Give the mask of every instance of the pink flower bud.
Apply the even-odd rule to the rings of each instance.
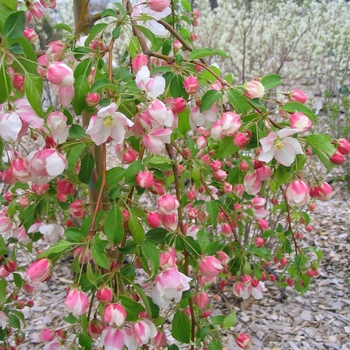
[[[239,184],[235,185],[233,189],[233,193],[238,197],[240,198],[243,196],[244,190],[244,186],[242,184]]]
[[[296,102],[302,103],[303,104],[308,100],[308,96],[300,90],[295,89],[292,91],[291,98],[292,100]]]
[[[174,40],[173,45],[174,50],[180,50],[182,47],[182,43],[178,40]]]
[[[46,328],[42,330],[39,335],[39,339],[44,342],[50,342],[54,339],[55,335],[55,332],[52,330],[48,328]]]
[[[164,227],[170,231],[175,231],[178,225],[178,223],[176,219],[176,215],[175,213],[167,215],[168,214],[162,214],[161,217],[162,223]]]
[[[271,168],[265,165],[264,165],[256,169],[256,173],[260,181],[265,181],[269,179],[270,179],[271,173]]]
[[[312,126],[312,121],[306,116],[302,113],[301,112],[297,112],[291,115],[290,116],[290,125],[292,129],[296,129],[301,130],[304,132],[308,131]]]
[[[86,216],[87,212],[85,206],[86,208],[85,202],[81,199],[79,199],[74,201],[69,205],[68,210],[69,214],[78,219],[84,218]]]
[[[0,278],[5,278],[9,276],[10,274],[10,273],[2,264],[0,267]]]
[[[136,176],[136,182],[139,187],[144,188],[151,188],[154,182],[153,172],[143,171],[142,172],[138,172]]]
[[[241,163],[240,161],[239,168],[240,170],[244,171],[248,171],[250,168],[247,162],[243,161]]]
[[[197,79],[193,76],[190,76],[184,79],[184,87],[186,91],[189,95],[192,95],[196,93],[199,87],[199,83]]]
[[[202,274],[207,277],[215,277],[219,275],[223,268],[219,260],[216,258],[212,256],[207,256],[201,261],[199,265],[199,269]]]
[[[73,257],[76,258],[78,255],[79,257],[79,263],[84,264],[89,263],[87,262],[93,259],[91,250],[83,246],[76,247],[73,253]]]
[[[28,160],[24,158],[17,158],[12,161],[12,162],[10,166],[10,170],[15,178],[20,182],[24,183],[30,181],[31,177]]]
[[[241,282],[235,282],[232,287],[232,291],[235,296],[239,298],[242,298],[244,294],[245,287],[243,283]]]
[[[258,222],[258,226],[260,230],[264,231],[268,229],[269,227],[269,226],[268,222],[264,219],[260,219]]]
[[[230,194],[228,193],[232,193],[233,189],[233,188],[232,184],[231,184],[227,182],[225,182],[224,185],[223,189],[225,193]]]
[[[342,138],[338,140],[337,140],[335,144],[337,148],[337,151],[344,155],[349,154],[350,152],[350,143],[347,139],[343,138]]]
[[[152,339],[151,338],[151,343],[156,349],[160,348],[165,347],[166,343],[166,337],[165,333],[161,332],[158,332],[156,336]]]
[[[170,215],[176,212],[178,207],[179,207],[179,203],[177,199],[172,195],[170,194],[166,194],[159,198],[158,199],[158,208],[159,212],[163,214]]]
[[[158,212],[151,212],[146,215],[146,217],[147,221],[151,228],[157,228],[162,225],[161,216]]]
[[[37,41],[39,36],[38,35],[37,33],[36,33],[34,28],[26,28],[23,33],[26,38],[32,43],[36,42]]]
[[[193,27],[195,27],[199,25],[199,23],[198,19],[193,19],[192,23]]]
[[[233,143],[241,149],[248,143],[248,139],[246,135],[247,134],[241,133],[237,133],[233,140]]]
[[[132,64],[132,69],[134,73],[138,72],[143,66],[147,66],[148,62],[148,58],[147,56],[143,54],[139,54],[133,59]]]
[[[17,265],[16,261],[12,260],[5,260],[4,265],[5,269],[9,272],[11,273],[15,271],[16,271],[17,267]]]
[[[174,267],[176,266],[175,262],[176,258],[176,251],[174,255],[172,252],[161,252],[160,255],[160,266],[161,266],[163,270],[165,270],[170,267]]]
[[[252,99],[257,98],[261,98],[264,96],[265,90],[264,86],[258,81],[254,80],[246,83],[246,91],[244,91],[245,96]]]
[[[180,97],[178,97],[174,99],[171,104],[170,107],[171,108],[173,112],[177,113],[181,113],[185,111],[186,107],[186,100]]]
[[[286,197],[289,204],[293,204],[299,207],[305,205],[310,198],[309,194],[310,190],[309,186],[304,182],[300,180],[297,180],[292,182],[287,186],[286,193]]]
[[[333,192],[332,188],[327,182],[323,182],[320,186],[315,186],[310,190],[310,194],[312,197],[316,197],[318,199],[322,201],[326,201],[330,200],[333,194]]]
[[[170,0],[148,0],[148,6],[154,11],[161,12],[165,10],[170,4]]]
[[[193,13],[193,17],[194,19],[198,19],[200,16],[200,12],[198,10],[194,10]]]
[[[60,193],[67,195],[73,194],[76,190],[76,188],[74,184],[70,182],[67,179],[57,180],[57,191]]]
[[[55,61],[48,68],[47,74],[47,78],[51,83],[56,85],[62,87],[72,86],[74,82],[74,77],[72,69],[65,64],[65,63]]]
[[[198,294],[197,294],[193,297],[193,301],[196,306],[202,309],[206,309],[208,305],[210,300],[208,294],[202,292]]]
[[[104,323],[100,320],[96,318],[95,318],[89,323],[88,328],[88,334],[94,339],[96,339],[100,337],[105,327]]]
[[[261,247],[264,245],[265,241],[262,237],[258,237],[255,239],[255,243],[256,247],[260,248]]]
[[[199,38],[197,34],[193,33],[194,34],[191,34],[190,39],[192,42],[193,40],[193,42],[198,40]],[[200,69],[202,70],[204,68],[201,67]],[[195,68],[196,70],[198,69],[196,68]]]
[[[13,87],[17,90],[22,93],[24,92],[24,85],[25,77],[24,75],[14,74],[11,79],[12,79]]]
[[[333,164],[340,165],[344,164],[346,161],[346,159],[343,154],[338,151],[336,151],[330,158],[330,160]]]
[[[114,294],[112,290],[110,288],[106,287],[97,290],[96,295],[97,300],[102,303],[111,303],[113,299]]]
[[[222,165],[222,162],[218,160],[213,161],[210,165],[212,167],[210,168],[214,171],[217,171],[221,169]]]
[[[84,292],[75,289],[71,289],[68,293],[66,297],[65,304],[66,308],[75,316],[80,316],[84,314],[87,310],[89,305],[89,301],[88,298]]]
[[[123,325],[124,324],[126,319],[126,314],[127,316],[125,309],[121,305],[117,303],[113,303],[106,306],[106,307],[103,314],[103,320],[110,325],[113,326],[115,325],[119,327]]]
[[[32,285],[37,285],[41,282],[42,282],[46,280],[50,277],[51,273],[51,263],[49,260],[44,258],[36,261],[27,268],[26,274],[28,278]]]
[[[85,98],[85,100],[88,106],[93,107],[94,107],[99,104],[100,99],[100,95],[97,93],[88,93]]]
[[[206,141],[205,137],[201,136],[199,136],[196,141],[196,144],[198,149],[202,149],[206,147],[207,145],[207,139]]]
[[[50,187],[50,186],[47,182],[47,184],[40,185],[36,184],[32,184],[31,188],[34,192],[40,196],[44,195],[48,190]]]
[[[161,180],[157,179],[155,180],[153,185],[151,189],[150,187],[150,191],[154,194],[159,195],[161,195],[161,196],[165,194],[165,187],[166,189],[164,182]]]

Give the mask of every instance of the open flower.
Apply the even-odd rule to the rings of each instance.
[[[157,76],[153,78],[150,77],[150,72],[147,66],[142,66],[141,68],[136,75],[136,85],[142,90],[146,91],[149,98],[155,99],[163,93],[165,89],[165,79],[161,76]]]
[[[117,106],[115,103],[111,103],[110,105],[100,109],[97,115],[92,116],[88,127],[86,132],[91,138],[94,143],[99,146],[107,141],[110,136],[114,140],[119,144],[123,141],[126,133],[126,126],[132,126],[133,122],[128,119],[123,113],[117,112]]]
[[[300,143],[294,138],[289,136],[299,132],[301,130],[283,129],[277,132],[270,132],[268,136],[259,140],[262,146],[262,151],[258,158],[260,161],[269,162],[274,158],[281,164],[285,166],[291,166],[295,159],[296,154],[303,154],[303,152]]]

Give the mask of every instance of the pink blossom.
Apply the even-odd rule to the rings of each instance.
[[[135,81],[137,86],[142,90],[146,91],[149,98],[155,99],[163,93],[165,89],[165,79],[161,76],[157,76],[153,78],[150,77],[150,72],[147,66],[142,66],[141,68],[136,75],[136,77]]]
[[[27,183],[31,178],[31,176],[29,166],[29,162],[24,158],[18,158],[13,160],[10,166],[10,170],[15,178],[20,182],[25,183]]]
[[[27,27],[24,31],[24,35],[31,43],[35,43],[38,39],[38,37],[39,37],[37,33],[36,33],[34,28],[29,28]]]
[[[96,145],[100,145],[106,142],[108,139],[110,137],[118,143],[123,142],[126,132],[126,128],[132,126],[133,122],[128,119],[125,115],[117,111],[117,106],[115,103],[111,103],[111,104],[103,108],[101,108],[97,114],[91,117],[86,133],[90,136],[92,140]]]
[[[330,158],[329,160],[334,164],[339,165],[341,165],[345,163],[346,161],[346,159],[342,153],[338,151],[336,151]]]
[[[241,149],[248,143],[248,139],[246,135],[247,134],[241,133],[237,133],[233,140],[233,143]]]
[[[170,215],[176,212],[178,207],[179,207],[179,203],[178,201],[173,195],[169,194],[165,194],[157,200],[158,204],[158,208],[159,212],[163,214]]]
[[[140,347],[144,344],[148,343],[150,339],[154,338],[157,334],[157,330],[155,326],[152,321],[146,318],[139,321],[132,325],[132,332],[136,338],[139,347]]]
[[[161,219],[161,215],[157,212],[151,212],[146,215],[146,217],[147,221],[150,226],[150,227],[155,228],[159,227],[162,223]]]
[[[64,230],[62,226],[58,224],[49,224],[39,223],[35,223],[28,229],[28,233],[36,232],[40,232],[42,234],[45,241],[51,243],[57,243],[59,239],[63,239],[64,237]]]
[[[98,339],[101,335],[103,331],[105,328],[105,324],[100,320],[96,318],[95,318],[89,323],[88,328],[88,334],[94,339]]]
[[[256,195],[260,190],[262,185],[261,181],[257,175],[256,171],[252,173],[247,173],[245,177],[244,178],[244,191],[251,195]]]
[[[164,11],[170,4],[170,0],[148,0],[148,5],[151,9],[155,11],[160,12]]]
[[[294,89],[291,94],[291,98],[292,100],[303,104],[308,100],[308,96],[304,93],[301,91],[297,89]]]
[[[67,294],[66,298],[65,303],[66,308],[75,316],[80,316],[84,314],[88,308],[89,304],[89,302],[88,298],[84,292],[75,289],[71,289]]]
[[[52,112],[48,115],[47,119],[47,123],[51,131],[54,141],[58,143],[59,144],[66,142],[68,135],[70,126],[67,126],[67,118],[63,113],[59,112]]]
[[[44,342],[50,342],[54,339],[55,335],[54,331],[52,329],[46,328],[42,330],[39,335],[39,339]]]
[[[207,293],[200,292],[193,297],[193,301],[195,305],[202,309],[208,308],[207,307],[210,301],[209,296]]]
[[[211,126],[217,119],[218,108],[217,107],[215,103],[210,109],[203,112],[200,112],[200,110],[197,106],[193,108],[192,109],[190,113],[190,120],[189,118],[190,125],[192,130],[194,130],[198,127],[210,128]]]
[[[184,79],[184,87],[186,92],[190,95],[192,95],[196,93],[199,87],[199,83],[196,77],[192,76],[190,76]]]
[[[102,349],[102,347],[106,350],[122,350],[124,349],[125,341],[124,332],[118,328],[106,327],[103,331],[102,333],[100,345]]]
[[[322,184],[318,186],[314,186],[310,191],[310,195],[322,201],[326,201],[330,200],[333,194],[333,192],[332,188],[327,182],[323,182]]]
[[[88,106],[94,107],[99,103],[100,99],[100,95],[97,93],[88,93],[85,98],[85,100]]]
[[[301,112],[297,112],[291,115],[290,116],[290,125],[292,129],[297,129],[303,131],[301,132],[305,132],[309,130],[312,126],[312,121],[306,116],[302,113]]]
[[[233,135],[240,128],[242,124],[240,118],[240,116],[234,113],[230,112],[225,112],[224,114],[223,112],[221,119],[215,122],[212,127],[211,130],[211,135],[213,139],[218,141],[224,137],[226,136],[229,137]]]
[[[26,274],[31,284],[35,286],[49,278],[51,274],[51,263],[49,260],[44,258],[36,261],[30,265],[26,271]]]
[[[50,148],[52,149],[45,149],[30,153],[27,157],[29,164],[30,173],[32,174],[32,181],[37,184],[40,185],[47,183],[64,172],[67,163],[65,157],[58,153],[57,150]]]
[[[247,97],[252,99],[257,98],[261,98],[264,96],[265,90],[264,86],[258,81],[254,80],[246,83],[246,91],[244,91],[244,93]]]
[[[173,45],[174,50],[179,50],[181,49],[183,45],[182,44],[179,40],[174,40]]]
[[[292,182],[287,186],[286,193],[286,197],[289,204],[293,204],[299,207],[300,207],[306,204],[310,198],[309,194],[310,190],[309,186],[304,182],[300,180],[297,180]]]
[[[252,345],[252,341],[251,337],[247,334],[243,333],[241,333],[237,335],[235,341],[236,339],[236,344],[242,349],[249,349]]]
[[[164,308],[168,308],[170,304],[173,299],[177,303],[181,300],[182,292],[190,289],[189,281],[192,279],[179,272],[176,267],[170,267],[156,277],[154,286],[151,292],[152,301],[160,307]]]
[[[75,93],[75,90],[73,85],[69,85],[71,86],[60,86],[58,89],[58,95],[60,103],[63,107],[68,107],[72,101]]]
[[[73,85],[75,78],[74,80],[73,70],[64,63],[63,62],[55,61],[48,68],[47,75],[46,75],[48,80],[53,84],[59,86],[69,86]]]
[[[110,325],[113,326],[115,325],[119,327],[123,325],[125,323],[126,317],[126,313],[125,309],[121,305],[117,303],[113,303],[106,306],[103,314],[103,320]]]
[[[303,154],[302,149],[298,140],[289,136],[299,132],[299,130],[291,129],[283,129],[277,132],[270,132],[268,136],[259,140],[262,146],[262,151],[258,158],[260,161],[269,162],[274,158],[281,164],[285,166],[291,166],[295,159],[296,154]]]
[[[175,213],[171,213],[173,214],[161,214],[161,218],[163,226],[170,231],[175,231],[178,226],[178,224]]]
[[[150,188],[153,184],[154,180],[153,176],[153,172],[145,171],[141,171],[136,174],[136,182],[139,187],[144,188]]]
[[[349,154],[350,152],[350,143],[347,139],[343,138],[336,140],[335,144],[337,148],[337,151],[344,155]]]
[[[132,61],[132,69],[135,73],[139,71],[143,66],[147,66],[148,62],[148,58],[147,56],[143,54],[138,54]]]
[[[70,204],[68,208],[68,213],[74,217],[75,218],[80,219],[85,217],[87,213],[86,209],[86,205],[83,199],[77,199]]]
[[[172,130],[168,128],[158,128],[151,131],[146,135],[143,138],[143,143],[144,145],[151,153],[156,154],[161,154],[164,149],[166,143],[170,143],[170,139],[172,132]]]
[[[164,103],[157,99],[155,99],[148,107],[147,111],[155,123],[151,123],[157,127],[160,126],[172,127],[174,123],[174,114],[172,110],[170,108],[166,107]]]
[[[166,346],[166,337],[165,333],[161,332],[158,332],[156,336],[156,337],[151,340],[151,344],[155,346],[158,349]]]
[[[218,259],[212,256],[207,256],[200,262],[199,266],[199,269],[202,274],[207,277],[214,277],[218,276],[221,272],[223,268],[223,267]]]
[[[8,316],[2,311],[0,311],[0,328],[4,330],[7,326],[8,322]]]
[[[111,303],[113,299],[114,294],[112,290],[110,288],[106,287],[100,289],[98,289],[96,293],[96,297],[99,302],[104,303]]]

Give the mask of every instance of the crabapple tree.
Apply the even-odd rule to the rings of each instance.
[[[192,29],[200,20],[200,13],[186,0],[153,0],[133,2],[125,0],[90,16],[88,0],[74,1],[75,29],[62,22],[55,27],[67,33],[62,40],[49,43],[45,52],[35,51],[33,45],[37,37],[32,25],[57,6],[56,0],[8,0],[0,2],[0,116],[1,176],[4,190],[0,215],[0,340],[2,349],[11,349],[25,341],[22,308],[36,303],[30,299],[32,290],[51,278],[56,265],[65,257],[74,275],[74,283],[67,285],[65,305],[67,312],[63,329],[44,329],[39,336],[48,349],[92,349],[94,345],[106,349],[135,349],[150,346],[177,349],[179,344],[189,344],[191,348],[222,349],[221,332],[232,332],[239,347],[246,349],[253,345],[249,334],[235,334],[236,312],[212,317],[212,305],[222,297],[264,298],[264,281],[268,279],[283,287],[292,287],[304,294],[318,271],[322,253],[302,241],[302,230],[312,230],[308,212],[316,209],[316,200],[326,201],[332,197],[332,187],[313,175],[310,159],[317,157],[327,169],[344,162],[350,146],[346,139],[335,140],[313,132],[316,115],[306,106],[307,96],[300,90],[278,91],[281,77],[275,73],[233,86],[231,76],[222,76],[220,69],[206,64],[211,56],[228,57],[222,49],[196,48]],[[129,44],[121,60],[115,60],[114,50],[122,33],[129,36]],[[43,84],[49,84],[51,96],[45,96]]]

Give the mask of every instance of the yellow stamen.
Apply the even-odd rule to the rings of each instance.
[[[104,119],[104,125],[109,128],[113,128],[114,124],[113,117],[111,116],[106,116]]]
[[[277,139],[274,144],[274,149],[277,150],[277,149],[279,150],[283,149],[284,145],[281,140]]]

